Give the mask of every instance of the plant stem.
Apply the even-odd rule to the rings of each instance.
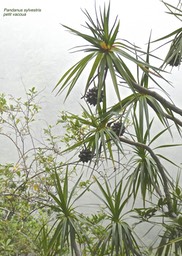
[[[73,244],[73,248],[76,256],[82,256],[80,250],[79,250],[76,242],[74,239]]]
[[[143,87],[132,81],[132,84],[134,88],[135,89],[140,93],[149,95],[153,97],[158,100],[161,104],[169,109],[182,116],[182,109],[179,108],[175,105],[171,103],[164,98],[160,95],[154,91],[152,91],[148,89]]]

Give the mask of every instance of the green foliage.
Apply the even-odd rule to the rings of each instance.
[[[136,241],[132,233],[132,229],[124,220],[124,210],[130,198],[129,196],[125,199],[123,198],[124,196],[122,189],[123,186],[121,181],[115,184],[115,187],[113,191],[110,188],[109,184],[105,179],[105,189],[103,186],[96,178],[96,181],[102,194],[103,194],[103,198],[99,196],[104,205],[104,208],[106,212],[105,220],[108,220],[109,222],[104,231],[103,236],[99,240],[94,251],[98,253],[98,255],[105,255],[105,253],[110,247],[110,255],[117,255],[115,256],[124,255],[140,255],[139,249]]]
[[[17,255],[56,256],[90,256],[131,256],[151,255],[160,256],[182,255],[182,191],[180,181],[180,174],[176,179],[174,172],[181,169],[178,164],[165,155],[165,149],[170,150],[175,147],[180,147],[181,143],[171,143],[161,144],[161,139],[167,134],[173,136],[174,128],[176,128],[180,137],[182,124],[179,118],[182,114],[182,110],[171,101],[161,82],[169,82],[160,74],[165,74],[163,67],[169,64],[174,66],[181,61],[181,28],[153,42],[164,40],[174,36],[168,54],[160,68],[150,64],[152,59],[159,59],[151,49],[151,34],[149,39],[146,52],[126,41],[118,39],[119,28],[120,24],[117,17],[110,26],[110,4],[95,12],[95,20],[91,17],[89,12],[85,9],[87,34],[83,33],[66,26],[69,32],[86,40],[88,44],[75,49],[79,51],[84,51],[87,55],[65,72],[55,87],[60,94],[67,88],[66,98],[70,95],[86,68],[90,67],[86,80],[81,104],[81,113],[62,112],[55,124],[49,124],[45,127],[39,122],[39,131],[42,136],[42,141],[36,129],[37,115],[41,109],[40,104],[36,102],[39,94],[34,87],[26,93],[26,100],[0,95],[0,133],[1,137],[11,142],[15,160],[0,164],[0,255],[11,256]],[[180,4],[176,7],[163,2],[171,14],[181,20]],[[109,103],[111,96],[107,87],[111,87],[116,95],[116,100]],[[161,90],[169,100],[158,94],[156,88]],[[160,131],[156,133],[155,128],[156,123],[161,125]],[[135,68],[137,74],[131,69],[130,64]],[[143,224],[147,225],[143,235]],[[124,90],[128,90],[125,97]],[[64,131],[63,135],[59,131]]]
[[[18,186],[17,181],[23,179],[21,175],[21,170],[15,170],[13,165],[9,164],[5,166],[1,165],[0,172],[1,189],[0,191],[1,195],[0,200],[0,249],[1,255],[15,255],[15,253],[24,254],[35,251],[36,245],[34,241],[35,237],[42,225],[41,221],[46,218],[47,213],[45,214],[40,209],[35,216],[30,214],[36,210],[37,206],[36,202],[30,201],[30,194],[28,197],[28,189],[30,189],[31,185],[22,186]]]
[[[181,244],[182,238],[182,220],[181,222],[182,217],[181,216],[177,218],[173,220],[173,219],[168,223],[164,223],[163,225],[164,229],[163,233],[161,235],[161,240],[159,245],[157,249],[156,256],[163,255],[181,255],[182,251],[182,242]]]
[[[100,98],[102,89],[105,91],[106,83],[106,79],[109,73],[112,80],[112,85],[119,100],[121,100],[120,94],[119,83],[118,77],[125,82],[127,82],[128,86],[133,90],[133,83],[135,79],[130,70],[124,61],[125,59],[137,64],[140,69],[148,73],[149,66],[157,75],[159,69],[150,65],[142,59],[140,55],[145,53],[139,49],[139,48],[125,42],[120,42],[117,38],[118,33],[119,29],[119,22],[117,22],[117,17],[110,30],[109,26],[110,10],[110,4],[107,9],[104,7],[103,13],[100,8],[99,14],[96,10],[96,21],[93,20],[87,11],[84,12],[88,20],[86,23],[86,28],[91,32],[92,36],[85,34],[79,32],[67,26],[63,26],[66,28],[72,33],[86,40],[89,44],[86,48],[82,47],[82,51],[90,53],[78,62],[67,71],[61,78],[57,84],[55,88],[60,87],[57,93],[61,93],[64,89],[68,87],[66,98],[68,97],[79,78],[89,62],[93,61],[92,67],[86,82],[85,89],[85,94],[91,85],[94,81],[98,90],[98,99]],[[138,59],[135,57],[137,52]],[[105,96],[105,101],[107,99]]]
[[[177,29],[169,34],[155,41],[158,41],[170,38],[173,36],[175,37],[166,43],[170,43],[170,47],[168,52],[164,60],[163,67],[165,64],[165,66],[169,65],[173,67],[180,66],[182,59],[182,28],[180,27],[181,28]],[[174,17],[175,17],[181,21],[182,21],[182,13],[180,0],[178,6],[176,7],[164,1],[163,2],[164,4],[168,10],[168,12],[166,12]]]
[[[56,196],[51,192],[48,193],[53,202],[44,204],[44,205],[52,210],[53,214],[56,214],[56,218],[54,223],[52,224],[55,229],[49,242],[47,246],[47,255],[56,255],[50,253],[53,251],[58,251],[63,252],[67,247],[69,252],[71,247],[71,255],[78,250],[76,242],[76,237],[81,237],[82,233],[79,226],[80,226],[79,222],[81,218],[79,213],[75,211],[74,203],[86,192],[87,188],[79,195],[74,198],[77,189],[81,179],[81,175],[72,188],[69,187],[68,180],[68,169],[66,169],[65,175],[63,179],[63,184],[61,184],[59,176],[55,170],[54,177],[55,186],[56,192]],[[42,240],[45,242],[45,239]],[[52,227],[50,230],[52,231]]]
[[[88,112],[85,107],[83,110],[82,117],[68,113],[64,113],[60,121],[66,123],[65,128],[66,128],[66,132],[63,140],[67,143],[68,147],[62,152],[66,152],[72,150],[73,150],[79,147],[84,147],[91,150],[97,161],[103,151],[104,156],[106,159],[109,157],[113,160],[113,145],[117,147],[122,153],[122,146],[118,138],[118,136],[113,130],[111,126],[111,122],[109,123],[107,122],[110,117],[111,119],[111,114],[106,112],[104,113],[99,113],[98,115],[94,114],[88,105]],[[112,124],[119,119],[118,115],[113,115]],[[74,144],[69,146],[70,141]],[[109,151],[109,156],[107,156],[108,154]]]
[[[12,152],[15,152],[15,162],[11,163],[0,164],[0,183],[1,181],[0,195],[0,255],[19,255],[32,253],[38,250],[37,243],[35,238],[41,228],[43,222],[47,222],[49,218],[49,211],[45,211],[40,205],[41,198],[47,199],[46,198],[47,189],[51,189],[53,185],[51,172],[52,166],[55,166],[55,161],[57,154],[54,150],[55,142],[55,137],[51,136],[51,132],[44,132],[47,137],[48,144],[41,147],[36,147],[36,138],[34,137],[33,124],[36,120],[36,114],[38,114],[40,107],[38,103],[36,102],[38,95],[34,87],[26,93],[26,101],[20,98],[16,99],[12,97],[7,98],[4,94],[1,99],[0,134],[1,136],[10,141],[14,147],[11,148]],[[50,153],[50,143],[52,148]]]

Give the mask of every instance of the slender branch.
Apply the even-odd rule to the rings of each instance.
[[[182,121],[175,117],[171,115],[164,113],[163,112],[163,116],[166,118],[171,120],[175,122],[175,124],[180,125],[178,126],[182,127]],[[156,107],[147,99],[147,102],[156,113],[159,113]]]
[[[144,87],[139,85],[136,83],[132,81],[132,84],[135,89],[140,93],[149,95],[153,97],[159,101],[162,105],[168,108],[178,114],[182,116],[182,109],[179,108],[175,105],[171,103],[165,99],[160,95],[154,91],[152,91]]]
[[[182,121],[175,117],[170,116],[172,115],[164,114],[164,116],[168,119],[172,120],[177,124],[182,127]]]
[[[75,255],[77,256],[81,256],[82,255],[79,249],[75,240],[73,242],[73,248],[75,252]]]
[[[75,256],[82,256],[82,254],[79,249],[76,241],[75,236],[76,232],[74,227],[70,224],[70,234],[71,244],[73,249],[75,253]]]
[[[164,171],[164,169],[158,157],[149,146],[146,145],[141,143],[129,140],[122,137],[120,137],[120,141],[121,141],[130,145],[137,146],[135,147],[140,147],[146,149],[154,160],[157,166],[162,178],[164,185],[164,190],[167,201],[168,208],[170,216],[173,217],[174,217],[173,209],[171,199],[170,193],[168,185],[168,180]]]

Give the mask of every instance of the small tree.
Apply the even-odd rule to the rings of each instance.
[[[180,118],[182,110],[173,103],[168,94],[164,89],[163,83],[169,83],[165,77],[166,67],[180,67],[182,56],[182,27],[153,42],[150,35],[146,51],[141,49],[125,40],[119,40],[119,22],[117,18],[110,27],[110,5],[95,11],[95,18],[91,17],[88,11],[83,11],[87,19],[86,24],[87,34],[65,26],[71,33],[84,39],[88,45],[79,47],[86,55],[68,70],[61,78],[55,87],[59,94],[66,90],[66,99],[74,91],[74,87],[78,84],[80,76],[87,73],[81,97],[81,113],[74,113],[62,112],[55,125],[48,125],[45,129],[39,126],[43,139],[34,130],[33,124],[36,120],[41,106],[34,101],[38,95],[34,87],[28,91],[26,100],[11,98],[7,100],[4,95],[0,95],[0,135],[10,141],[15,149],[17,162],[0,165],[0,255],[13,256],[17,255],[64,256],[72,255],[99,256],[137,256],[142,255],[169,256],[182,254],[182,191],[180,181],[180,166],[161,152],[165,149],[170,150],[174,147],[180,147],[182,143],[160,144],[161,138],[177,132],[181,139],[181,132],[182,122]],[[151,48],[158,42],[167,39],[170,44],[169,50],[163,62],[156,66],[150,63],[160,58]],[[181,0],[177,7],[163,1],[170,14],[181,20]],[[155,124],[160,127],[160,131],[156,133]],[[60,129],[64,130],[63,136],[59,134]],[[153,232],[151,240],[147,237]],[[176,175],[171,176],[177,170]]]
[[[182,251],[182,241],[181,191],[179,180],[171,177],[165,162],[169,162],[175,168],[179,168],[177,164],[160,153],[160,149],[180,146],[180,144],[169,144],[161,145],[157,142],[167,132],[173,135],[173,127],[175,127],[181,137],[182,122],[176,115],[182,116],[182,110],[174,104],[160,83],[167,82],[164,71],[167,66],[175,67],[180,66],[182,55],[182,27],[152,43],[150,36],[146,52],[125,40],[119,40],[119,22],[117,17],[110,28],[110,4],[107,8],[96,10],[95,19],[92,18],[87,10],[83,11],[87,18],[86,25],[88,33],[81,32],[67,26],[63,26],[73,34],[80,37],[86,41],[88,45],[79,46],[79,51],[84,51],[87,55],[70,68],[61,78],[55,87],[60,95],[67,88],[66,99],[70,95],[84,71],[87,67],[87,76],[83,92],[82,116],[65,112],[61,122],[66,122],[67,132],[64,139],[69,144],[63,152],[65,153],[73,151],[80,163],[91,170],[91,175],[94,179],[88,189],[92,191],[93,184],[98,186],[100,193],[95,193],[103,204],[105,227],[99,237],[90,240],[91,232],[84,238],[87,245],[87,255],[152,255],[180,255]],[[156,240],[158,244],[153,243],[147,254],[142,242],[137,239],[132,225],[125,221],[124,216],[128,216],[130,221],[134,214],[134,219],[138,218],[137,226],[143,223],[149,224],[149,231],[157,226],[161,228]],[[158,41],[173,37],[169,51],[160,68],[149,63],[156,58],[151,50],[151,45]],[[181,20],[181,3],[175,7],[163,1],[171,14]],[[110,87],[112,87],[117,99],[113,105],[109,106],[110,94]],[[162,123],[163,129],[155,135],[153,126],[154,122]],[[138,208],[136,202],[140,196],[143,202],[141,208]],[[130,210],[125,206],[128,201],[133,202]],[[136,66],[136,74],[130,67],[130,62]],[[156,92],[152,87],[161,90],[164,96]],[[124,97],[123,89],[127,90],[127,97]],[[79,242],[80,237],[77,232]]]

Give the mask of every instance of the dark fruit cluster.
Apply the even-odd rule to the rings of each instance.
[[[89,162],[92,158],[92,152],[88,149],[83,149],[80,153],[79,155],[80,161],[84,163],[85,162]]]
[[[181,61],[181,56],[179,55],[177,56],[175,56],[167,63],[171,66],[175,66],[176,67],[180,65]]]
[[[88,92],[87,92],[85,97],[87,102],[91,105],[95,105],[94,106],[97,104],[98,94],[98,88],[94,87],[93,88],[88,90]],[[101,93],[100,97],[99,102],[102,102],[103,100],[104,94],[102,90]]]
[[[118,122],[113,123],[111,127],[114,132],[115,132],[118,137],[123,135],[125,131],[125,128],[122,122],[118,121]]]

